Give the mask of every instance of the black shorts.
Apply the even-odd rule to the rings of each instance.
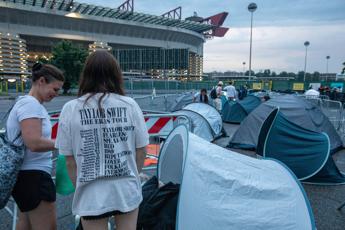
[[[55,185],[50,175],[46,172],[39,170],[23,170],[19,172],[16,183],[12,192],[12,195],[15,201],[21,212],[27,212],[37,208],[41,201],[55,202],[56,198],[56,192]]]
[[[85,220],[96,220],[106,218],[108,218],[115,215],[121,215],[129,213],[130,212],[123,212],[119,211],[115,210],[117,211],[113,211],[105,213],[100,215],[94,216],[83,216],[82,218]]]

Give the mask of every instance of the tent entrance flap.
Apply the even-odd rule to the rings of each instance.
[[[183,160],[186,154],[188,145],[188,128],[184,125],[178,125],[168,136],[164,143],[159,155],[157,171],[157,176],[159,180],[165,184],[171,182],[175,184],[181,184],[182,176]]]

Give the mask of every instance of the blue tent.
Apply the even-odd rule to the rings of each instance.
[[[222,118],[224,122],[237,123],[241,123],[243,119],[257,107],[261,104],[261,99],[258,97],[251,95],[246,96],[243,100],[233,101],[227,101],[224,105],[222,111]]]
[[[303,98],[292,95],[282,95],[271,99],[260,105],[253,111],[242,121],[240,126],[234,134],[231,139],[228,146],[232,148],[256,149],[258,142],[259,133],[264,122],[274,109],[279,108],[279,112],[283,114],[286,119],[304,129],[320,133],[324,132],[327,134],[330,140],[330,150],[331,154],[343,148],[343,145],[340,137],[331,123],[321,110],[318,105],[314,104]]]
[[[345,183],[345,178],[339,171],[330,155],[330,141],[327,134],[312,131],[303,128],[288,120],[277,108],[271,112],[263,124],[258,139],[257,154],[262,156],[279,160],[288,166],[300,180],[307,181],[311,183],[321,183],[334,184]]]

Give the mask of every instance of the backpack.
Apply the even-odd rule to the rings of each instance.
[[[213,99],[216,99],[217,97],[217,95],[216,88],[213,88],[210,93],[210,97]]]
[[[137,223],[137,230],[176,230],[176,218],[178,198],[179,190],[180,186],[171,182],[166,184],[161,187],[158,186],[159,182],[156,176],[153,176],[150,180],[146,182],[142,188],[143,200],[139,207],[139,211]]]

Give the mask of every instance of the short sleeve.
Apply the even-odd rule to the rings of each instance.
[[[59,119],[58,129],[57,136],[55,144],[55,148],[57,148],[59,153],[59,154],[66,155],[73,155],[72,142],[71,130],[70,125],[71,116],[72,110],[71,112],[72,106],[69,105],[71,104],[65,104],[60,114]]]
[[[44,112],[42,106],[36,99],[30,98],[26,98],[18,101],[18,104],[16,112],[17,114],[16,113],[19,122],[20,122],[26,119],[33,118],[37,118],[41,119],[45,118]]]
[[[134,102],[134,111],[135,137],[135,147],[137,148],[141,148],[147,146],[149,143],[149,136],[148,132],[144,118],[143,114],[140,108],[136,102]]]

